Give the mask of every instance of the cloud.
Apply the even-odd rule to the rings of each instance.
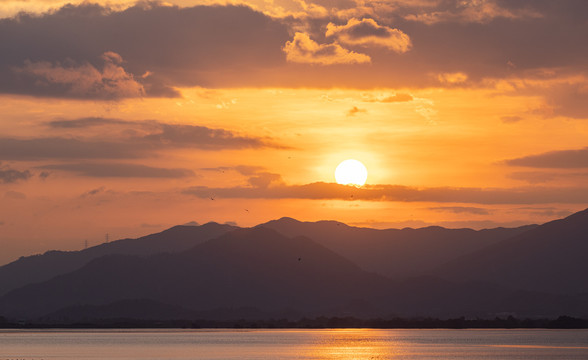
[[[458,84],[466,82],[468,79],[468,75],[462,72],[454,72],[452,73],[445,73],[439,74],[438,73],[437,78],[439,82],[452,85],[453,84]]]
[[[554,151],[507,160],[504,162],[510,166],[514,166],[540,168],[558,168],[562,169],[579,168],[588,168],[588,147],[583,149],[573,150],[568,150]]]
[[[144,156],[149,148],[141,144],[133,144],[124,142],[102,141],[53,137],[48,137],[44,138],[27,139],[5,138],[0,138],[0,159],[9,160],[29,160],[52,159],[106,159],[129,158],[136,158]]]
[[[105,52],[101,57],[104,61],[103,69],[99,69],[88,63],[80,65],[70,65],[54,64],[45,61],[33,62],[26,60],[24,66],[14,69],[17,75],[21,75],[26,79],[30,78],[30,82],[34,88],[30,90],[37,94],[65,96],[76,98],[113,99],[140,97],[145,95],[145,90],[142,84],[138,83],[122,66],[122,58],[114,52]]]
[[[96,188],[88,191],[79,196],[82,198],[84,198],[93,196],[106,192],[106,189],[103,185],[102,187]]]
[[[190,177],[194,176],[194,172],[188,169],[174,168],[161,168],[142,165],[138,164],[120,163],[74,163],[72,164],[56,164],[40,166],[39,168],[45,169],[66,171],[73,172],[83,176],[94,177],[113,177],[136,178],[177,178]]]
[[[253,6],[262,9],[282,7],[286,10],[297,9],[302,15],[278,17],[269,15],[246,6],[225,5],[184,7],[142,2],[124,9],[93,4],[69,5],[41,15],[23,14],[0,21],[0,48],[0,92],[41,96],[128,96],[134,92],[109,93],[104,91],[72,93],[73,83],[54,83],[47,80],[47,74],[79,72],[83,70],[109,78],[104,72],[106,62],[123,70],[122,79],[132,80],[143,87],[144,96],[178,96],[177,88],[195,86],[208,87],[336,87],[387,88],[469,85],[483,84],[486,79],[524,78],[530,72],[542,69],[562,69],[566,74],[584,74],[588,48],[581,46],[588,34],[583,15],[588,11],[588,2],[573,0],[550,1],[458,0],[428,1],[340,1],[319,0],[312,2],[256,2]],[[552,94],[554,111],[583,119],[587,111],[581,105],[582,91],[578,89],[573,106],[568,106]],[[439,82],[437,74],[468,74],[465,82]],[[344,66],[299,66],[303,64],[332,65],[333,64],[371,64],[359,67],[352,73]],[[36,65],[44,71],[39,74],[18,72],[26,63],[32,71]],[[408,45],[404,33],[413,46],[401,56],[390,47],[404,52]],[[326,9],[313,16],[312,3]],[[102,58],[108,51],[117,54],[123,61],[115,57]],[[325,37],[327,24],[331,24],[331,37]],[[363,52],[355,48],[370,47]]]
[[[565,187],[561,188],[551,187],[492,188],[451,188],[447,187],[427,188],[421,188],[398,185],[378,185],[366,186],[359,188],[331,183],[318,182],[302,185],[292,185],[278,184],[265,188],[249,187],[211,188],[200,186],[183,189],[183,193],[196,196],[200,198],[207,198],[212,193],[219,197],[229,198],[262,199],[293,199],[367,201],[424,202],[487,204],[530,204],[561,203],[580,204],[588,202],[588,187]]]
[[[350,45],[373,46],[380,46],[399,53],[404,53],[410,50],[412,46],[411,41],[409,36],[400,30],[384,26],[378,25],[376,21],[372,19],[364,19],[360,20],[353,18],[348,20],[347,24],[338,26],[332,23],[327,24],[326,37],[331,37],[336,38],[339,42]]]
[[[142,139],[148,142],[153,142],[174,147],[193,147],[203,149],[242,148],[279,147],[278,145],[272,144],[261,138],[240,136],[230,131],[222,129],[212,129],[207,127],[191,125],[183,125],[159,124],[160,131],[156,133],[144,136]]]
[[[32,173],[28,170],[21,171],[13,169],[7,166],[3,166],[0,163],[0,182],[5,184],[14,183],[27,180],[32,177]]]
[[[584,81],[579,81],[571,83],[567,83],[557,84],[545,90],[545,94],[544,97],[550,112],[552,116],[563,116],[578,119],[588,119],[588,96],[588,80],[582,79]]]
[[[523,117],[514,115],[515,116],[503,116],[501,117],[501,121],[504,123],[510,124],[519,122],[523,120]]]
[[[371,62],[371,58],[364,54],[358,53],[345,49],[336,43],[326,44],[319,44],[310,38],[308,34],[296,32],[292,41],[287,41],[283,48],[286,55],[287,60],[291,62],[323,65],[346,64],[359,64]]]
[[[72,119],[57,119],[50,122],[48,124],[51,128],[62,129],[72,129],[85,128],[106,125],[122,125],[131,124],[131,122],[118,119],[105,118],[95,117],[84,117],[86,118]]]
[[[368,110],[361,108],[356,107],[358,106],[354,106],[354,107],[350,109],[347,113],[348,116],[354,116],[359,113],[366,113],[367,111]]]
[[[422,22],[429,25],[444,22],[483,23],[487,23],[499,18],[508,19],[514,19],[537,18],[542,16],[538,11],[534,10],[530,7],[514,8],[509,8],[509,4],[502,1],[488,0],[454,0],[452,1],[446,1],[438,2],[439,6],[428,12],[415,13],[406,15],[405,18],[412,21]]]
[[[280,174],[273,173],[266,171],[264,167],[259,166],[239,165],[240,166],[230,167],[204,168],[200,170],[211,171],[219,171],[224,173],[226,171],[235,171],[243,175],[248,177],[247,183],[255,188],[266,188],[272,185],[280,185],[284,183]]]
[[[535,171],[513,172],[507,176],[512,179],[524,181],[532,184],[547,183],[552,181],[569,179],[580,180],[577,178],[588,178],[588,172],[580,172],[558,171],[553,171],[553,168],[548,171]]]
[[[362,101],[369,102],[387,103],[408,102],[414,100],[413,96],[409,94],[403,93],[395,93],[397,94],[387,96],[379,97],[374,97],[364,98],[364,100]]]
[[[451,207],[434,207],[428,208],[431,210],[441,212],[449,212],[457,214],[465,213],[479,215],[489,215],[490,211],[484,208],[470,207],[453,206]]]
[[[267,172],[261,172],[253,176],[248,179],[249,184],[257,188],[267,188],[271,185],[276,184],[283,184],[282,177],[278,174]]]
[[[59,130],[79,131],[72,137],[61,137],[57,136],[27,139],[0,137],[0,160],[76,159],[104,159],[141,158],[168,149],[189,148],[207,150],[262,148],[287,149],[288,147],[275,143],[272,139],[241,135],[225,129],[215,129],[202,126],[178,124],[166,124],[154,120],[136,121],[126,121],[117,119],[99,118],[83,118],[70,120],[56,120],[48,123],[49,127]],[[99,126],[115,126],[119,131],[117,137],[109,132],[103,134],[93,133],[92,138],[83,137],[87,134],[86,128]]]
[[[289,38],[288,27],[281,22],[243,5],[178,7],[152,2],[140,2],[135,5],[124,9],[88,3],[70,5],[39,15],[22,13],[12,18],[0,19],[0,40],[3,55],[0,59],[0,92],[42,96],[105,99],[142,96],[179,96],[175,86],[207,86],[220,74],[248,76],[252,72],[286,63],[281,47]]]

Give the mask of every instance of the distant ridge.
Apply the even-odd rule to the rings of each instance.
[[[73,271],[81,267],[90,261],[105,255],[120,254],[145,256],[165,252],[179,252],[209,239],[219,236],[237,228],[233,226],[211,222],[200,226],[179,225],[155,234],[149,235],[135,239],[124,239],[102,244],[79,251],[49,251],[41,255],[35,255],[21,258],[0,268],[0,296],[13,289],[32,283],[48,280],[55,276]]]
[[[439,267],[434,273],[447,279],[462,281],[470,281],[475,280],[492,282],[514,288],[538,291],[573,294],[588,292],[588,209],[570,215],[565,218],[549,222],[528,231],[452,261],[445,265]]]
[[[298,236],[306,236],[356,263],[365,270],[379,273],[394,278],[403,278],[428,274],[435,268],[462,255],[472,252],[522,233],[537,226],[531,225],[516,228],[499,228],[482,230],[462,229],[448,229],[436,226],[416,229],[409,228],[380,230],[368,228],[353,227],[334,221],[302,222],[288,217],[284,217],[257,226],[271,228],[289,237]]]
[[[419,229],[379,230],[352,227],[333,221],[305,222],[284,218],[251,228],[239,228],[211,223],[200,226],[180,226],[138,239],[125,239],[78,252],[52,252],[24,259],[0,268],[0,276],[20,278],[21,283],[0,297],[0,316],[16,322],[20,319],[58,321],[65,318],[74,321],[126,318],[144,320],[197,318],[219,320],[284,318],[295,319],[317,316],[394,317],[477,317],[491,319],[500,316],[556,318],[561,315],[588,317],[588,294],[585,276],[586,270],[588,209],[566,218],[541,225],[512,229],[469,230],[432,227]],[[403,274],[392,279],[370,270],[369,258],[379,267],[390,263],[405,270]],[[430,266],[445,257],[451,259],[431,271]],[[468,250],[487,242],[491,243],[473,251]],[[67,266],[75,265],[73,269],[64,269],[62,258]],[[429,276],[415,276],[428,270]]]

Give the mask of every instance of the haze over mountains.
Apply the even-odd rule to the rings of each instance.
[[[15,319],[44,319],[48,321],[73,321],[110,318],[161,319],[223,319],[317,316],[385,317],[390,316],[464,316],[493,317],[504,313],[532,317],[561,315],[588,316],[588,289],[586,256],[588,252],[588,209],[563,219],[542,225],[508,229],[473,230],[432,227],[420,229],[384,230],[351,227],[334,221],[300,222],[290,218],[276,220],[247,229],[213,223],[197,226],[177,226],[162,232],[137,239],[125,239],[74,252],[52,252],[20,259],[0,268],[0,316]]]

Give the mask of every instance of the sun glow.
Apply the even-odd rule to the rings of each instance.
[[[341,162],[337,167],[335,171],[335,179],[338,184],[347,185],[363,186],[366,182],[368,174],[367,168],[363,165],[360,161],[352,159],[348,159]]]

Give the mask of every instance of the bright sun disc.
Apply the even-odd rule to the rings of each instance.
[[[360,161],[352,159],[348,159],[341,162],[337,167],[335,171],[335,179],[338,184],[347,185],[351,185],[360,186],[364,185],[367,179],[368,173],[367,169]]]

